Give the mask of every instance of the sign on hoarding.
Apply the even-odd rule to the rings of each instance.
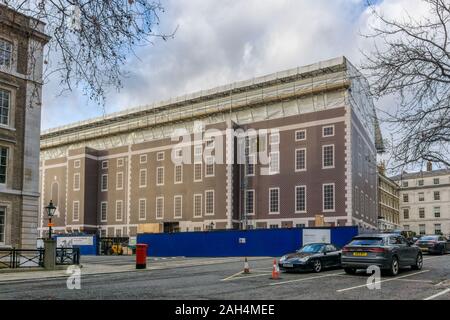
[[[331,243],[331,230],[329,229],[303,229],[303,245],[310,243]]]
[[[57,246],[58,248],[62,247],[67,248],[71,248],[74,246],[92,246],[93,244],[93,237],[91,236],[78,236],[76,237],[58,237],[57,240]]]

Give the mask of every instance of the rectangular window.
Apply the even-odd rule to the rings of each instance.
[[[176,195],[178,196],[174,196],[174,218],[182,218],[182,195]]]
[[[426,233],[426,225],[424,224],[420,224],[419,227],[419,234],[421,235],[425,235]]]
[[[146,199],[139,199],[139,220],[144,220],[146,219],[146,215],[147,207]]]
[[[157,155],[157,161],[163,161],[164,159],[164,154],[165,156],[164,152],[158,152]]]
[[[403,194],[403,202],[407,203],[408,201],[409,203],[409,195],[407,194]]]
[[[440,179],[438,178],[434,178],[433,181],[434,185],[439,185],[440,183]]]
[[[123,172],[117,172],[116,179],[116,189],[118,190],[122,190],[123,188]]]
[[[246,157],[246,175],[249,176],[254,176],[255,174],[255,173],[256,155],[250,155]]]
[[[2,147],[0,147],[0,184],[6,184],[7,176],[8,156],[8,148]]]
[[[194,156],[197,157],[201,157],[202,155],[203,150],[202,145],[195,145],[194,148]]]
[[[212,156],[210,156],[206,158],[205,173],[205,177],[213,177],[215,174],[215,170],[214,157]]]
[[[116,234],[116,237],[122,237],[122,229],[117,229],[115,230]]]
[[[280,201],[280,189],[278,188],[272,188],[270,189],[269,190],[269,214],[279,214],[280,212],[279,199]]]
[[[296,228],[304,228],[307,226],[304,224],[296,224]]]
[[[269,228],[272,229],[278,229],[279,227],[279,225],[277,224],[270,224]]]
[[[305,171],[306,169],[306,149],[296,149],[295,154],[295,171]]]
[[[306,140],[306,130],[299,130],[295,132],[295,140],[298,141],[302,141]]]
[[[117,200],[116,203],[116,220],[118,221],[122,221],[123,215],[123,201],[121,200]]]
[[[108,190],[108,174],[103,174],[101,177],[101,191],[103,192]]]
[[[424,181],[425,180],[421,179],[419,180],[418,181],[418,186],[423,186],[424,185]]]
[[[280,143],[280,134],[278,133],[273,133],[271,134],[270,135],[269,140],[269,144],[272,145],[276,145]]]
[[[0,243],[5,243],[5,236],[6,218],[6,207],[2,206],[1,208],[0,206]]]
[[[323,169],[331,168],[334,168],[334,145],[327,145],[322,147],[322,155],[323,165],[322,163]]]
[[[405,208],[403,210],[404,219],[409,219],[409,209]]]
[[[202,231],[202,227],[194,227],[194,232],[198,232]]]
[[[305,213],[306,211],[306,186],[296,186],[295,189],[295,203],[296,213]]]
[[[102,169],[107,169],[108,167],[108,161],[106,160],[104,161],[102,161]]]
[[[193,202],[194,206],[193,210],[194,212],[194,217],[201,217],[202,215],[202,194],[194,194],[194,198]]]
[[[329,137],[334,136],[334,126],[325,126],[327,127],[323,127],[323,137]]]
[[[269,165],[269,170],[270,174],[278,174],[280,171],[280,165],[279,161],[280,161],[279,157],[279,153],[278,151],[276,152],[270,152]]]
[[[443,234],[442,233],[441,226],[441,224],[435,224],[434,227],[434,234],[439,235]]]
[[[335,185],[333,184],[324,184],[323,187],[323,211],[334,211],[335,209]]]
[[[79,209],[80,211],[80,205],[79,201],[74,201],[73,204],[73,221],[79,221],[80,214]]]
[[[74,175],[73,186],[73,190],[78,191],[76,190],[80,190],[80,175],[79,173],[75,173]]]
[[[164,197],[157,197],[156,200],[156,219],[163,219],[164,217]]]
[[[434,210],[434,214],[435,218],[440,218],[441,216],[441,212],[440,207],[434,207],[433,210]]]
[[[209,191],[205,191],[205,216],[210,215],[214,215],[214,190],[207,190]]]
[[[74,168],[80,168],[81,165],[80,160],[75,160],[74,163]]]
[[[424,193],[422,192],[421,191],[418,195],[418,200],[422,202],[425,200]]]
[[[102,222],[106,222],[107,220],[107,202],[101,202],[100,212],[101,214],[101,220]]]
[[[164,167],[159,167],[157,168],[156,177],[156,185],[159,186],[164,185]]]
[[[0,89],[0,124],[2,125],[9,126],[10,108],[10,95],[11,95],[9,91],[2,89]]]
[[[147,185],[147,169],[141,169],[139,175],[139,187],[146,187]]]
[[[117,158],[117,167],[123,167],[124,163],[124,159],[123,158],[119,158],[118,160]]]
[[[440,199],[440,192],[438,191],[434,191],[434,200],[439,201]]]
[[[408,185],[408,181],[403,181],[402,184],[403,187],[408,187],[409,183]]]
[[[403,226],[404,230],[405,231],[410,231],[410,226],[409,225],[405,225]]]
[[[174,176],[175,180],[174,183],[177,184],[182,183],[183,181],[183,166],[181,165],[175,165],[174,170],[175,171]]]
[[[425,208],[419,208],[419,218],[424,219],[425,217]]]
[[[107,230],[105,229],[101,229],[100,233],[100,237],[103,238],[105,238],[107,235]]]
[[[202,163],[194,163],[194,181],[197,182],[202,180]]]
[[[144,164],[147,163],[147,155],[140,155],[140,164]]]
[[[245,204],[245,211],[247,215],[254,215],[255,213],[255,190],[248,190],[246,191]]]
[[[2,39],[0,39],[0,66],[3,66],[10,69],[12,60],[13,45],[12,43],[6,40]]]

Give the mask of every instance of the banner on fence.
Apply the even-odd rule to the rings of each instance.
[[[58,237],[57,240],[57,247],[60,248],[62,247],[67,248],[71,248],[74,246],[92,246],[93,244],[93,237],[91,236],[75,236],[73,237]]]

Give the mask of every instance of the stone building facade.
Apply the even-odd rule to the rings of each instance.
[[[397,230],[401,229],[399,211],[399,197],[400,189],[397,183],[389,178],[385,175],[385,171],[384,164],[379,166],[378,175],[378,197],[379,209],[378,226],[379,230],[384,231],[390,231]]]
[[[376,161],[377,147],[381,149],[375,110],[371,99],[366,95],[367,83],[345,57],[329,60],[168,100],[156,104],[49,130],[41,134],[41,208],[51,200],[58,205],[55,232],[78,232],[99,233],[103,236],[133,236],[139,231],[157,225],[156,231],[198,231],[207,229],[270,228],[314,226],[317,214],[323,216],[327,224],[337,226],[357,225],[373,229],[377,227],[377,184]],[[46,216],[41,214],[40,223],[41,236],[46,232]],[[173,138],[175,132],[184,132],[184,138]]]
[[[40,124],[43,51],[44,46],[49,39],[44,33],[44,23],[18,13],[0,4],[0,247],[35,248],[36,244],[38,221],[39,187],[39,146]]]

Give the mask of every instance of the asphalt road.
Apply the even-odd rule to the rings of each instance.
[[[238,259],[186,259],[177,257],[160,260],[148,259],[148,265],[163,263],[164,269],[114,273],[81,276],[81,290],[68,290],[66,284],[66,278],[23,280],[25,281],[0,281],[0,299],[172,299],[218,299],[222,300],[233,299],[242,300],[299,299],[330,300],[381,299],[393,300],[400,299],[422,299],[450,300],[450,255],[445,256],[425,256],[424,268],[420,271],[405,269],[396,277],[383,276],[380,281],[381,290],[370,290],[366,287],[367,275],[363,273],[352,276],[345,274],[342,269],[328,270],[319,274],[311,273],[282,273],[279,280],[270,280],[273,259],[269,258],[249,259],[251,273],[247,275],[242,274],[243,262]],[[110,265],[122,265],[135,262],[132,257],[89,257],[82,262]],[[196,265],[186,266],[186,262]]]

